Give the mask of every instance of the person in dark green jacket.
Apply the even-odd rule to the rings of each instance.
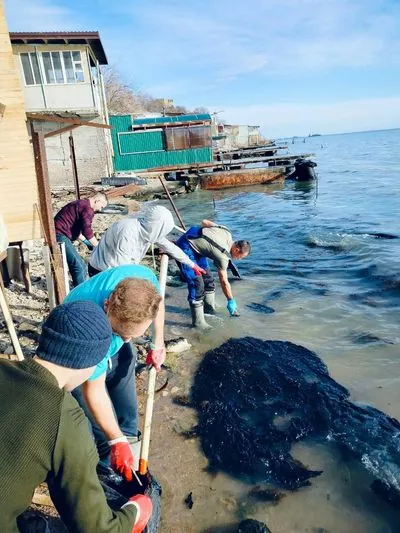
[[[18,533],[17,518],[30,504],[35,488],[42,482],[46,481],[55,506],[70,533],[138,533],[142,531],[151,515],[152,505],[149,497],[141,495],[133,497],[121,510],[114,512],[108,505],[96,472],[98,457],[93,439],[89,431],[87,419],[70,391],[84,382],[107,353],[111,340],[112,332],[107,316],[99,306],[89,301],[78,301],[57,306],[50,314],[43,326],[35,358],[19,361],[0,361],[0,419],[2,431],[0,441],[0,532]]]

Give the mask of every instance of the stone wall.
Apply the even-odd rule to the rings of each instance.
[[[108,167],[108,159],[107,155],[109,150],[107,142],[108,130],[84,126],[81,126],[72,130],[76,156],[78,175],[80,185],[90,185],[104,177],[108,176],[113,172]],[[74,187],[70,154],[69,138],[70,132],[64,132],[64,133],[47,138],[45,142],[49,173],[50,185],[53,188],[66,187]],[[35,122],[35,130],[41,130],[45,133],[55,130],[64,126],[64,124],[48,122]],[[100,122],[99,116],[90,121],[96,122]]]

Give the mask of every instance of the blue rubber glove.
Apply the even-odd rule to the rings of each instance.
[[[85,239],[84,238],[83,242],[88,248],[91,252],[92,251],[94,247],[93,246],[90,242],[89,240]]]
[[[229,299],[227,303],[227,308],[231,316],[234,316],[237,311],[237,305],[235,300],[233,299]]]

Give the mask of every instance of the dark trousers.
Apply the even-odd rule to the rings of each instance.
[[[98,270],[91,266],[89,262],[88,267],[88,273],[90,278],[100,273],[102,272]]]
[[[188,257],[200,267],[206,270],[206,274],[200,276],[196,276],[195,272],[190,266],[183,264],[181,266],[181,272],[188,286],[188,300],[190,303],[194,301],[203,300],[205,292],[210,292],[215,290],[215,285],[212,273],[209,268],[208,262],[206,257],[202,256],[193,249],[185,235],[181,236],[175,244],[185,252]]]
[[[74,288],[85,281],[87,277],[87,267],[86,263],[79,254],[72,242],[72,241],[65,236],[61,234],[56,234],[57,242],[65,244],[66,259],[72,279]]]
[[[138,419],[135,374],[136,360],[137,354],[136,349],[128,342],[123,345],[116,356],[111,359],[112,363],[112,368],[107,372],[106,383],[106,388],[112,403],[113,407],[118,423],[123,434],[129,437],[134,437],[138,436]],[[109,453],[109,448],[106,437],[95,421],[89,409],[86,404],[81,386],[73,391],[73,395],[83,409],[91,424],[93,433],[98,449],[99,454],[101,459],[105,459]]]

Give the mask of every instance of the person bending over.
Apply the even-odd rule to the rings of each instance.
[[[159,292],[159,285],[156,277],[149,268],[139,265],[126,265],[107,270],[91,278],[71,291],[63,301],[67,302],[85,300],[93,302],[106,312],[113,332],[112,342],[107,352],[88,380],[74,391],[74,395],[91,422],[102,465],[116,470],[128,480],[132,480],[132,467],[136,470],[140,447],[140,435],[138,429],[138,418],[135,382],[136,350],[130,342],[131,338],[141,337],[153,322],[153,343],[146,362],[153,365],[159,370],[165,358],[164,333],[164,304]]]
[[[100,307],[91,302],[79,301],[60,305],[52,311],[43,325],[35,357],[16,362],[0,360],[0,415],[2,434],[0,441],[0,532],[15,533],[19,531],[17,518],[30,504],[35,489],[40,483],[47,481],[52,500],[61,518],[71,533],[140,533],[151,516],[152,507],[151,500],[146,496],[134,496],[120,511],[113,511],[108,505],[96,471],[98,456],[85,416],[70,392],[86,380],[108,351],[112,336],[112,331],[106,315]]]
[[[85,281],[87,274],[87,265],[74,246],[73,241],[78,240],[82,241],[91,249],[97,246],[98,242],[94,235],[92,227],[92,223],[95,212],[99,211],[108,205],[107,196],[103,193],[98,193],[87,199],[83,199],[68,203],[58,212],[54,218],[57,242],[65,244],[66,257],[69,270],[70,271],[74,287]]]
[[[234,241],[229,229],[206,219],[202,221],[202,226],[193,226],[177,240],[177,245],[201,268],[206,272],[199,277],[195,270],[186,265],[182,265],[181,270],[188,286],[188,299],[192,314],[192,325],[200,329],[209,327],[204,318],[204,313],[215,314],[215,286],[212,274],[209,267],[207,258],[212,260],[217,269],[222,290],[227,299],[227,308],[231,316],[237,315],[237,307],[227,275],[227,270],[231,259],[239,260],[249,256],[251,249],[250,243],[245,240]]]

